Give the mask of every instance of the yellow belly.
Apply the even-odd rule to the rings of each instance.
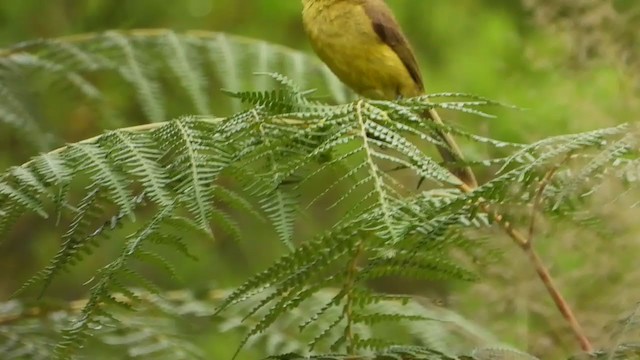
[[[419,95],[420,91],[404,65],[395,52],[380,39],[373,29],[371,22],[361,5],[356,5],[348,1],[336,1],[329,5],[307,6],[303,12],[303,22],[311,43],[316,53],[345,84],[363,96],[375,99],[394,99],[401,96],[406,97]],[[330,11],[325,7],[330,6]]]

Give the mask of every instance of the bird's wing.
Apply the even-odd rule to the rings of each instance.
[[[393,49],[403,63],[412,78],[420,90],[423,90],[423,84],[421,74],[414,54],[407,40],[393,16],[391,11],[383,1],[369,1],[364,3],[364,10],[371,20],[373,28],[376,33],[383,42]]]

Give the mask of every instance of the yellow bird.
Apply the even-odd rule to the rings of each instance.
[[[305,30],[316,53],[345,84],[364,97],[381,100],[392,100],[401,97],[412,97],[424,94],[424,88],[421,74],[413,51],[390,9],[383,0],[302,0],[303,7],[302,16]],[[450,164],[464,160],[461,151],[449,134],[442,132],[437,133],[449,147],[438,147],[439,152],[454,174],[471,188],[477,187],[476,179],[470,168]],[[443,123],[435,110],[429,110],[424,116],[438,123]]]

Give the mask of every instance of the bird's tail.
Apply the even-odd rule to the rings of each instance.
[[[478,185],[474,174],[470,167],[459,164],[464,161],[464,157],[460,149],[450,134],[438,130],[436,133],[447,146],[448,147],[436,146],[445,163],[445,166],[457,177],[468,186],[475,189]],[[429,109],[424,116],[439,124],[443,124],[443,123],[435,109]]]

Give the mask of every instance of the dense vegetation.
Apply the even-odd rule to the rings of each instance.
[[[239,348],[238,358],[300,358],[309,351],[331,359],[494,359],[567,358],[585,351],[600,359],[638,358],[638,271],[636,264],[640,133],[637,124],[640,84],[640,11],[634,1],[414,1],[389,1],[417,47],[431,96],[390,102],[368,101],[355,98],[309,52],[300,31],[298,2],[189,1],[161,8],[151,1],[104,2],[26,1],[1,5],[0,64],[0,257],[0,354],[8,358],[130,357],[151,358],[231,358]],[[434,124],[421,122],[417,115],[427,107],[438,107],[483,184],[475,190],[464,186],[433,158]],[[515,106],[468,94],[480,94]]]

